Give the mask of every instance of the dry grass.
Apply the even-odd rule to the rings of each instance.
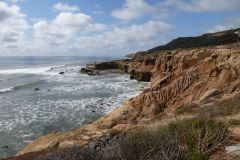
[[[211,154],[219,147],[227,141],[229,136],[228,125],[218,121],[206,116],[202,117],[198,117],[193,119],[188,119],[173,123],[172,123],[166,128],[158,127],[160,128],[144,128],[136,130],[128,134],[125,139],[120,142],[120,153],[122,160],[133,160],[137,159],[142,160],[173,160],[177,159],[180,160],[184,159],[195,160],[201,160],[208,159]]]
[[[205,107],[200,110],[200,114],[206,115],[207,114],[212,117],[219,117],[232,115],[240,112],[240,95],[238,95],[234,97],[230,99],[229,99],[219,102],[218,102],[211,106]]]
[[[206,106],[201,108],[200,106],[196,104],[192,104],[184,106],[175,110],[175,113],[178,117],[178,115],[189,114],[193,114],[197,115],[198,114],[205,115],[207,114],[211,116],[212,117],[227,116],[238,113],[240,112],[240,95],[237,95],[232,98],[226,100],[220,101],[222,102],[217,102],[210,106]]]

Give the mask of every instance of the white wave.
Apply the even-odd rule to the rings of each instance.
[[[56,66],[44,67],[28,68],[18,69],[14,69],[0,70],[0,74],[8,75],[17,74],[29,74],[44,75],[55,75],[56,73],[57,72],[52,72],[52,70],[59,67],[63,67],[65,65],[60,65],[62,66]]]
[[[14,87],[10,87],[8,88],[0,89],[0,93],[3,93],[14,90]]]

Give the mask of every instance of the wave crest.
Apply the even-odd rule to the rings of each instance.
[[[14,87],[10,87],[8,88],[0,89],[0,93],[3,93],[8,92],[14,90]]]
[[[8,75],[15,74],[29,74],[44,75],[54,75],[58,74],[55,72],[51,72],[52,70],[56,68],[62,67],[65,65],[60,65],[62,66],[56,66],[44,67],[28,68],[18,69],[14,69],[0,70],[0,74]]]

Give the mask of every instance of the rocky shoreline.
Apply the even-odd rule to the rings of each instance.
[[[205,106],[231,97],[240,92],[240,51],[236,44],[224,45],[208,47],[177,49],[162,51],[152,51],[137,53],[130,59],[117,60],[108,62],[101,62],[88,65],[81,69],[81,73],[91,75],[96,75],[116,72],[127,73],[131,79],[135,79],[139,81],[150,82],[150,86],[137,96],[126,101],[122,106],[118,107],[111,112],[97,120],[76,130],[63,133],[54,133],[41,137],[32,143],[28,145],[18,153],[19,158],[34,153],[39,154],[46,153],[50,154],[60,150],[65,150],[72,148],[90,147],[96,150],[104,148],[104,146],[112,146],[124,133],[137,127],[147,126],[154,123],[157,118],[163,113],[168,116],[172,114],[176,109],[191,105],[198,105]],[[163,121],[161,125],[166,125],[171,121],[172,117],[168,117],[168,121]]]
[[[44,136],[25,147],[18,155],[46,150],[50,150],[63,148],[67,148],[75,146],[82,146],[94,141],[98,140],[105,135],[114,131],[123,132],[140,125],[144,125],[148,123],[161,112],[170,112],[175,109],[185,105],[193,103],[202,104],[209,103],[223,98],[227,95],[240,91],[240,65],[239,67],[240,55],[238,50],[231,49],[226,46],[222,46],[220,47],[203,48],[187,50],[176,50],[165,52],[155,52],[151,54],[136,54],[132,60],[123,60],[111,62],[104,62],[95,64],[92,70],[103,70],[108,69],[107,65],[114,66],[109,68],[112,69],[116,66],[127,66],[127,71],[132,78],[145,81],[145,73],[149,73],[152,75],[150,79],[150,88],[144,90],[141,94],[136,97],[126,101],[122,107],[118,107],[110,113],[90,124],[84,126],[77,130],[64,133],[56,133]],[[98,66],[104,66],[102,68]]]
[[[87,65],[85,68],[81,68],[81,71],[79,71],[83,74],[92,75],[99,75],[109,73],[126,73],[130,75],[130,79],[134,79],[140,81],[146,82],[150,82],[150,80],[152,76],[152,72],[146,71],[139,71],[135,69],[134,68],[132,65],[132,60],[128,59],[121,59],[123,60],[119,60],[104,62],[100,62],[98,63],[96,62],[92,64]],[[151,63],[153,64],[155,60],[154,57],[152,60],[151,58],[147,60],[146,59],[144,63],[148,64]]]

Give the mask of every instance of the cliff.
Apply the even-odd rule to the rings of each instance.
[[[47,152],[51,152],[55,150],[86,145],[114,132],[124,132],[139,126],[146,126],[161,113],[171,113],[177,109],[187,105],[196,104],[204,106],[213,102],[219,101],[233,96],[240,92],[240,50],[238,45],[233,43],[229,45],[222,45],[207,47],[200,47],[201,45],[187,47],[183,49],[175,49],[178,45],[168,48],[173,50],[166,50],[161,48],[156,48],[149,51],[135,54],[132,59],[111,61],[92,64],[81,70],[82,73],[91,75],[104,74],[103,71],[114,70],[120,70],[130,74],[130,78],[142,81],[150,82],[150,86],[139,95],[126,101],[123,106],[118,107],[110,113],[90,124],[83,126],[77,130],[64,133],[55,133],[41,137],[21,150],[17,155],[26,155],[32,152],[38,153]],[[206,35],[208,37],[213,35]],[[230,43],[233,41],[227,41]]]

